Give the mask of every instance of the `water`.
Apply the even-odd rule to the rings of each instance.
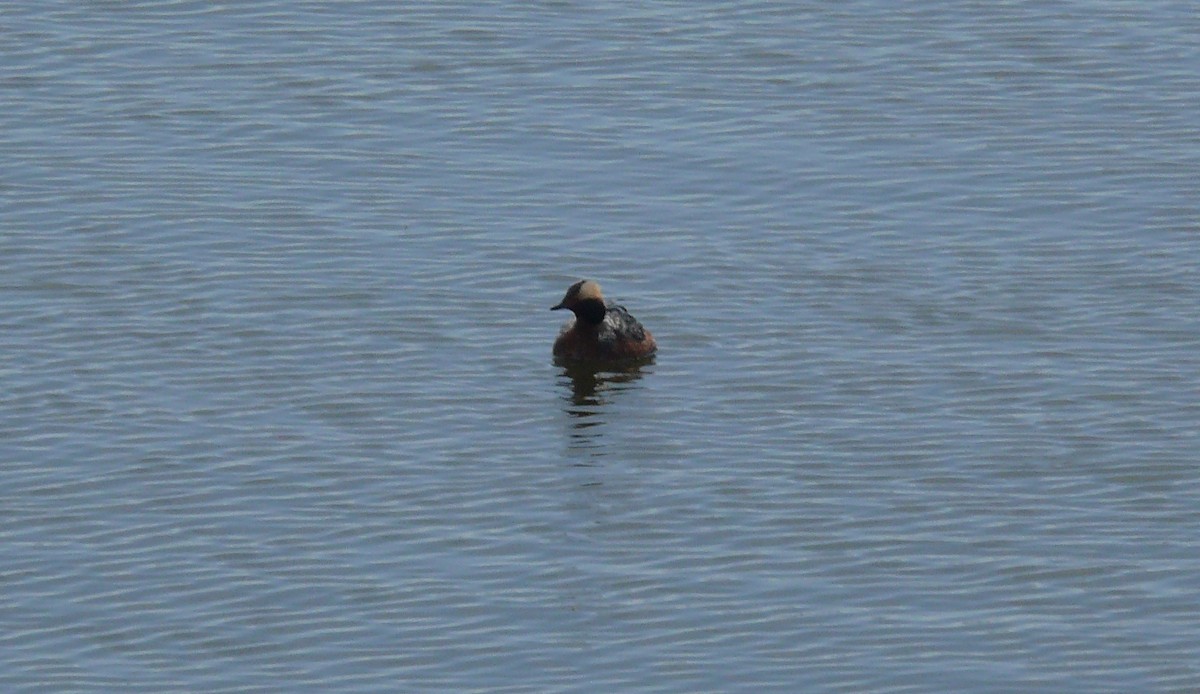
[[[810,8],[771,3],[653,5],[544,3],[507,8],[377,3],[10,3],[0,17],[0,219],[0,684],[9,691],[1173,691],[1200,687],[1200,470],[1200,341],[1196,174],[1200,167],[1200,22],[1188,4],[1107,2],[895,5],[868,1]],[[560,316],[546,311],[578,277],[593,277],[654,331],[662,350],[654,363],[632,373],[570,373],[549,361]]]

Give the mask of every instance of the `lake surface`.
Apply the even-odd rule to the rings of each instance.
[[[1185,692],[1200,688],[1200,16],[1188,2],[839,3],[524,3],[519,5],[268,2],[6,3],[0,22],[0,676],[4,691],[885,692]],[[595,278],[657,335],[657,360],[631,372],[568,372],[549,358],[562,315],[547,311],[578,277]]]

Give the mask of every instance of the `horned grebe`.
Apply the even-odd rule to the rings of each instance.
[[[605,361],[638,359],[652,355],[656,350],[656,339],[624,307],[606,302],[597,283],[589,280],[582,280],[569,287],[562,301],[550,310],[570,309],[575,317],[564,325],[554,344],[553,353],[557,359],[569,361]]]

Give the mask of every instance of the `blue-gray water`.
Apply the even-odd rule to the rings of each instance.
[[[8,2],[0,13],[0,680],[3,691],[888,692],[1180,692],[1200,689],[1200,22],[1191,3],[1133,2],[525,3],[515,5],[269,2]],[[546,310],[577,277],[594,277],[658,336],[658,360],[635,373],[567,374],[548,355],[561,315]]]

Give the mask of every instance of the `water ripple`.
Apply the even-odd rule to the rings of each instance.
[[[1181,7],[1096,4],[1083,19],[1063,8],[1024,3],[965,8],[860,4],[803,10],[763,1],[728,7],[535,6],[203,5],[182,1],[105,7],[16,3],[5,12],[0,205],[8,228],[0,238],[0,535],[0,684],[7,690],[375,691],[390,688],[478,691],[1183,691],[1195,688],[1198,383],[1194,95],[1200,93],[1196,19]],[[662,353],[642,369],[582,374],[552,366],[548,349],[561,317],[545,310],[579,276],[596,277],[656,333]]]

